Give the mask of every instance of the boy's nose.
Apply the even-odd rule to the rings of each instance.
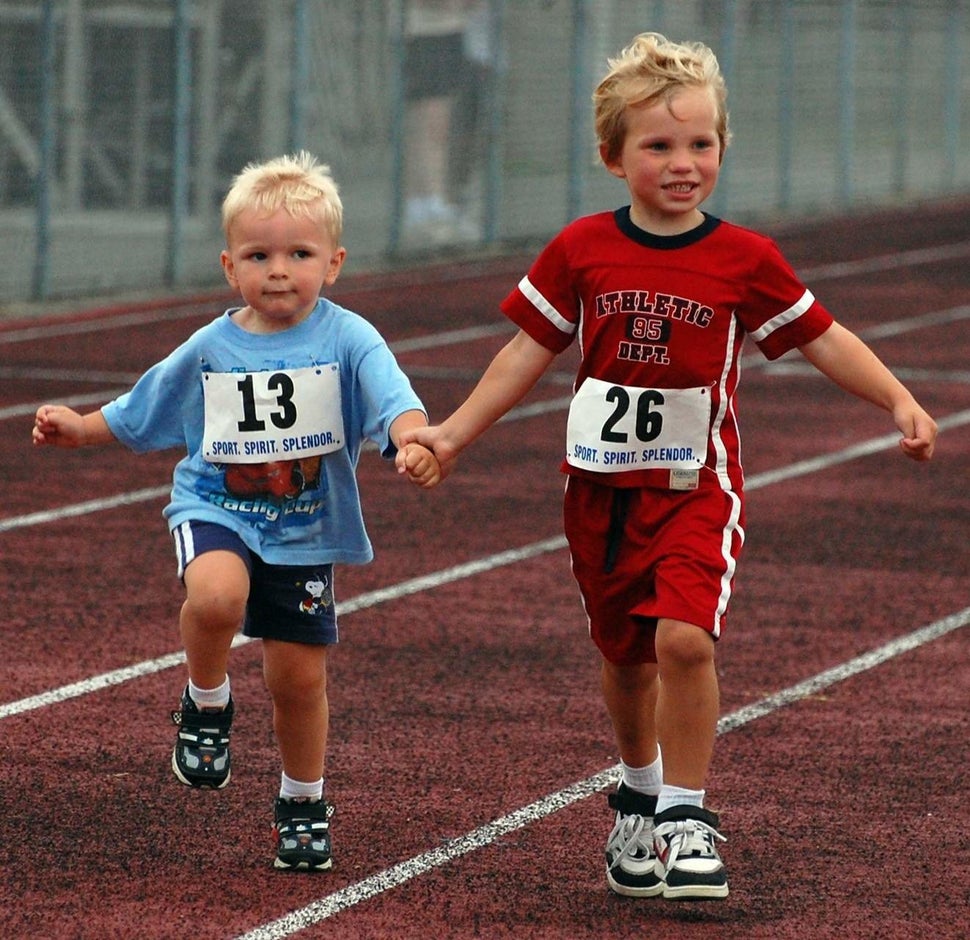
[[[672,151],[670,155],[669,164],[670,168],[676,170],[690,170],[693,165],[693,160],[691,154],[687,151]]]

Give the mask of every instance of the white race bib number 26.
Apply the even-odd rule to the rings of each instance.
[[[706,387],[683,389],[649,389],[612,384],[598,379],[587,378],[572,400],[568,416],[566,461],[572,466],[599,472],[616,472],[647,469],[698,470],[705,462],[711,411],[710,389]]]
[[[339,370],[336,363],[302,368],[254,372],[203,373],[205,419],[203,445],[204,460],[216,463],[255,463],[297,459],[336,451],[344,446]]]

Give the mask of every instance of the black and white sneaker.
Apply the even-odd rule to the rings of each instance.
[[[183,783],[192,787],[220,789],[226,786],[231,776],[229,739],[234,710],[232,698],[222,711],[200,710],[191,698],[187,686],[182,695],[180,709],[171,713],[172,721],[179,729],[172,757],[172,768],[177,778]]]
[[[657,877],[662,880],[663,897],[670,899],[696,900],[725,898],[728,894],[726,870],[717,850],[716,841],[727,841],[718,831],[719,819],[716,814],[696,806],[678,805],[665,810],[654,817],[654,836]]]
[[[621,782],[618,789],[608,795],[609,805],[615,812],[615,821],[606,845],[606,874],[609,887],[617,894],[633,897],[652,897],[664,892],[664,882],[657,872],[653,833],[656,798],[634,791]]]
[[[322,799],[314,801],[289,800],[277,797],[275,804],[275,819],[274,834],[277,841],[277,856],[274,863],[276,868],[287,870],[323,871],[332,868],[331,845],[329,822],[335,808]]]

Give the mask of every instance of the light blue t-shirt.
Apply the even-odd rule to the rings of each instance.
[[[174,469],[172,496],[163,513],[171,530],[185,521],[210,521],[235,530],[249,548],[270,564],[366,563],[374,554],[364,526],[355,472],[363,440],[374,440],[385,458],[396,453],[389,435],[391,423],[404,412],[425,409],[380,333],[359,315],[321,298],[311,315],[295,327],[274,334],[253,334],[242,329],[231,319],[232,309],[200,330],[142,376],[131,390],[103,407],[102,412],[113,434],[135,453],[182,446],[187,452]],[[202,457],[205,420],[203,373],[283,373],[308,367],[334,364],[338,367],[344,444],[332,453],[295,460],[278,460],[261,466],[217,463]]]

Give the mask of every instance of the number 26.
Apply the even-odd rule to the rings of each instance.
[[[654,440],[662,434],[663,416],[655,407],[663,405],[665,401],[663,394],[656,390],[646,390],[637,396],[635,430],[637,440],[646,443]],[[627,414],[631,407],[631,398],[627,390],[620,386],[613,386],[606,392],[606,400],[614,404],[614,410],[604,424],[601,433],[602,442],[622,444],[627,443],[629,435],[625,432],[615,430],[616,426]]]

